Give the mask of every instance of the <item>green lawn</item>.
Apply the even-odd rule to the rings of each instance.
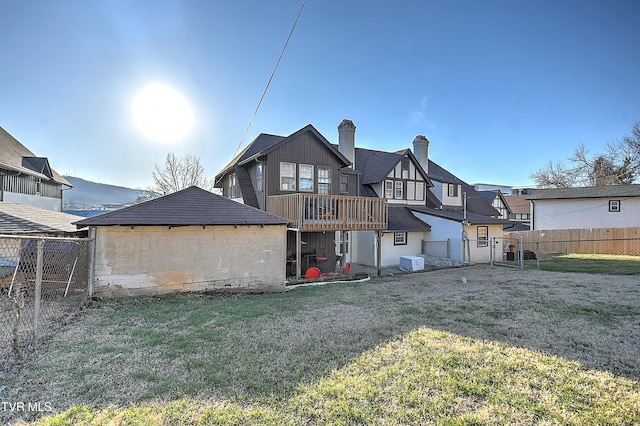
[[[547,260],[540,261],[540,269],[550,271],[569,272],[600,273],[618,275],[627,275],[640,274],[640,256],[605,255],[601,254],[569,254],[565,255],[557,256]],[[524,264],[528,267],[537,267],[537,262],[534,260],[527,260]]]
[[[496,424],[638,424],[640,420],[640,333],[640,289],[634,276],[609,277],[478,266],[376,279],[368,282],[300,288],[287,293],[238,296],[180,295],[94,302],[77,321],[63,329],[41,348],[35,359],[19,372],[2,376],[4,401],[39,401],[50,404],[54,413],[3,412],[2,422],[31,421],[48,425],[104,424],[135,425],[219,424],[223,425],[376,424],[398,425],[409,424],[491,425]]]

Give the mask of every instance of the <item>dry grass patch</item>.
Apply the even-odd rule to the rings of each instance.
[[[289,293],[237,296],[179,295],[98,302],[88,308],[80,321],[69,325],[41,349],[34,363],[16,373],[1,373],[5,401],[49,401],[55,411],[90,423],[93,416],[132,410],[130,416],[152,407],[174,410],[178,401],[197,414],[196,421],[218,415],[231,419],[220,424],[268,424],[271,418],[298,423],[289,413],[319,422],[334,417],[339,424],[346,418],[333,409],[314,414],[303,407],[344,405],[350,411],[347,394],[360,395],[363,400],[380,385],[379,380],[390,383],[363,418],[380,415],[391,424],[404,423],[391,411],[430,420],[428,412],[399,410],[393,407],[411,407],[412,401],[434,401],[434,405],[424,405],[429,413],[443,412],[456,422],[469,423],[510,411],[529,416],[536,412],[519,387],[557,408],[540,408],[541,418],[554,419],[567,407],[554,401],[567,393],[560,387],[549,387],[552,381],[571,389],[577,385],[560,376],[550,379],[539,372],[544,364],[572,375],[582,370],[581,377],[596,377],[604,399],[611,394],[608,383],[637,386],[640,371],[640,288],[636,277],[562,273],[477,266],[382,278],[366,282],[301,288]],[[349,388],[349,393],[332,399],[322,395],[328,380]],[[40,413],[18,413],[3,411],[0,421],[35,420]],[[380,366],[388,362],[394,377],[378,377],[376,368],[365,368],[376,357]],[[504,384],[521,376],[531,381],[502,391]],[[497,369],[492,360],[507,361],[517,355],[522,366],[506,364]],[[446,385],[449,372],[456,372],[460,377]],[[447,346],[457,341],[461,349],[447,351]],[[412,380],[412,369],[420,369],[418,380]],[[589,397],[587,405],[601,400]],[[246,421],[246,416],[263,419]]]

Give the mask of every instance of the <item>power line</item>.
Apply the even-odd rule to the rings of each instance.
[[[303,0],[303,2],[289,34],[279,56],[258,103],[253,114],[243,135],[237,147],[233,157],[235,157],[240,149],[248,132],[265,96],[285,51],[299,20],[300,17],[306,4],[307,0]]]

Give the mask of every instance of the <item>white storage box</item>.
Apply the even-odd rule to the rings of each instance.
[[[418,271],[424,269],[424,258],[417,256],[400,256],[400,269],[404,270],[413,271]]]

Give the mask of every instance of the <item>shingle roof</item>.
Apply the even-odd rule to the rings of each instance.
[[[142,203],[97,216],[78,221],[75,225],[82,226],[147,225],[169,225],[174,226],[203,225],[280,225],[289,223],[286,219],[215,194],[194,186],[184,190]]]
[[[389,152],[360,148],[355,148],[355,159],[356,169],[362,173],[361,182],[364,185],[382,182],[403,157],[407,155],[414,159],[414,163],[419,167],[419,172],[424,173],[422,169],[410,150],[406,150],[395,152]],[[429,178],[424,174],[425,180]]]
[[[42,178],[47,180],[51,179],[58,183],[71,187],[71,184],[54,170],[50,168],[45,158],[37,156],[23,145],[3,128],[0,126],[0,168],[4,168],[24,173]],[[52,176],[47,176],[43,171],[50,170]],[[23,158],[27,158],[26,163],[23,162]],[[38,167],[42,170],[37,171]]]
[[[464,221],[464,213],[462,209],[458,210],[442,209],[436,209],[427,207],[413,206],[406,206],[411,210],[433,216],[453,220],[459,222]],[[467,211],[466,220],[473,224],[498,224],[513,223],[505,219],[500,219],[485,215],[473,213]]]
[[[529,195],[511,195],[509,196],[505,196],[504,198],[512,212],[516,214],[524,214],[530,212],[530,206]]]
[[[536,200],[543,199],[564,199],[587,198],[599,198],[622,197],[640,197],[640,184],[634,185],[616,185],[592,187],[563,188],[561,189],[539,189],[533,190],[532,194],[527,196],[528,199]]]
[[[68,214],[39,208],[24,204],[11,202],[0,202],[0,234],[29,234],[50,233],[59,234],[78,233],[78,228],[72,224],[78,220],[78,216]]]
[[[431,231],[431,226],[419,219],[412,213],[410,209],[405,206],[389,206],[388,211],[388,226],[387,230],[396,232],[405,231]]]

